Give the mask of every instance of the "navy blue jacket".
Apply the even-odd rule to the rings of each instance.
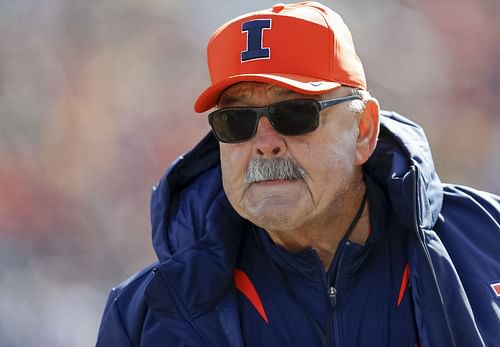
[[[159,261],[112,290],[102,318],[97,346],[455,346],[500,346],[500,299],[493,286],[500,281],[500,255],[499,198],[492,195],[465,187],[442,184],[435,171],[427,142],[421,128],[397,113],[382,112],[381,131],[375,152],[364,166],[370,210],[371,234],[363,247],[344,239],[340,244],[331,267],[325,272],[315,251],[311,249],[291,253],[273,243],[265,232],[238,216],[229,203],[222,189],[218,144],[210,133],[191,151],[174,162],[153,192],[151,205],[152,213],[153,243]]]

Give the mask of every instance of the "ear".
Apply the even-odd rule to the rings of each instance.
[[[357,121],[358,130],[356,146],[356,159],[355,163],[358,165],[362,165],[369,159],[375,148],[379,132],[379,114],[380,110],[378,101],[374,98],[370,97],[365,103],[366,107],[362,114],[359,115]]]

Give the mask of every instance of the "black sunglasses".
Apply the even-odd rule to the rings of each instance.
[[[279,133],[286,136],[295,136],[305,134],[311,132],[317,128],[319,124],[319,115],[320,111],[326,108],[343,102],[362,98],[359,90],[351,89],[351,95],[343,97],[325,100],[303,99],[294,99],[280,102],[270,105],[262,107],[248,107],[228,108],[220,109],[210,113],[208,117],[209,122],[214,134],[218,141],[225,143],[238,143],[246,141],[255,136],[260,118],[264,116],[268,118],[273,128]]]

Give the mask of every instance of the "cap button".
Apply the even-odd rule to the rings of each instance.
[[[279,4],[276,4],[272,7],[272,11],[276,13],[280,12],[281,11],[285,8],[285,4],[281,3],[277,3]]]

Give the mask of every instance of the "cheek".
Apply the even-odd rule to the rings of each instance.
[[[337,135],[321,142],[317,142],[313,145],[309,146],[307,151],[302,156],[302,162],[306,169],[310,175],[310,180],[312,193],[317,196],[322,195],[331,189],[335,190],[348,181],[352,174],[355,168],[355,142],[350,134],[344,134],[341,136]]]
[[[247,165],[247,159],[244,151],[242,150],[236,145],[220,144],[220,156],[222,173],[224,179],[230,182],[237,180],[245,173]]]
[[[341,162],[352,163],[356,152],[356,134],[349,121],[337,116],[344,121],[343,122],[337,121],[338,122],[331,121],[325,124],[322,124],[322,128],[310,138],[307,144],[307,148],[305,152],[302,156],[310,161],[314,160],[318,164],[322,166],[334,165]]]
[[[220,155],[222,175],[223,184],[226,194],[232,203],[240,199],[245,187],[244,179],[249,159],[247,152],[241,145],[236,145],[220,144]]]

